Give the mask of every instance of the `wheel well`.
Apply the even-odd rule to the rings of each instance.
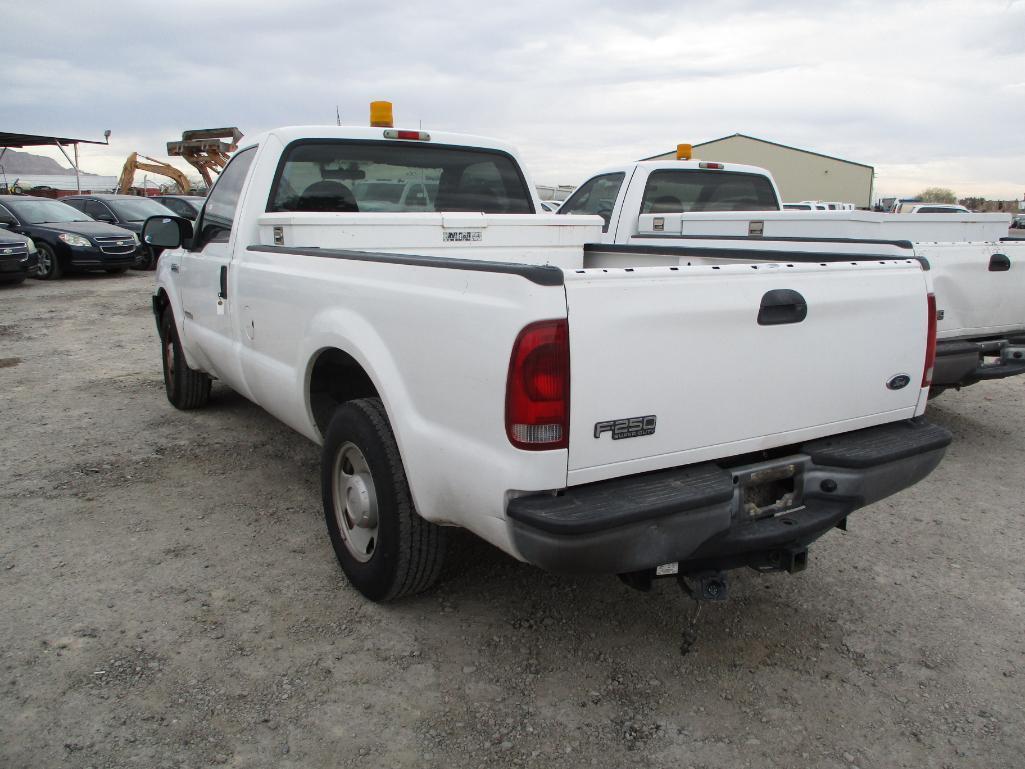
[[[155,297],[154,301],[155,309],[159,310],[161,315],[169,304],[169,297],[164,289],[160,289]]]
[[[161,288],[153,298],[153,304],[154,316],[159,336],[163,339],[162,321],[164,312],[170,305],[170,300],[165,290]]]
[[[318,356],[312,368],[309,386],[309,401],[312,414],[317,427],[322,435],[326,432],[328,424],[335,409],[340,405],[353,399],[378,396],[377,390],[369,376],[360,364],[350,355],[340,350],[331,348],[322,351]]]

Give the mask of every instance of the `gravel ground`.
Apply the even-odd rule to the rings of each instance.
[[[680,642],[691,608],[671,581],[641,595],[614,579],[560,579],[514,561],[466,535],[457,542],[458,559],[438,589],[387,607],[368,603],[345,583],[330,547],[320,509],[317,448],[229,390],[216,386],[210,408],[176,413],[163,395],[157,340],[149,308],[150,275],[133,273],[0,288],[0,377],[3,423],[0,450],[0,767],[26,767],[590,767],[952,767],[1019,768],[1025,761],[1025,529],[1022,522],[1025,379],[987,383],[934,400],[929,415],[957,435],[943,465],[919,486],[852,516],[850,533],[832,532],[813,548],[808,571],[795,576],[734,572],[729,602],[703,606],[693,649],[681,656]]]

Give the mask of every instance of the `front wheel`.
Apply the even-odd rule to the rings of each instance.
[[[155,269],[156,261],[153,251],[150,247],[144,245],[139,250],[132,265],[132,269],[149,271]]]
[[[347,402],[334,413],[326,432],[321,462],[323,504],[327,527],[337,559],[352,585],[370,600],[383,602],[426,590],[434,584],[440,574],[445,550],[446,530],[423,519],[415,510],[394,435],[380,399],[367,398]]]
[[[182,349],[171,309],[167,306],[161,316],[160,334],[165,392],[170,403],[177,408],[183,410],[195,409],[206,405],[210,395],[211,383],[210,377],[204,373],[190,368],[187,363]]]
[[[36,244],[38,252],[38,264],[35,277],[44,280],[50,280],[60,278],[63,271],[58,258],[52,247],[45,243],[37,242]]]

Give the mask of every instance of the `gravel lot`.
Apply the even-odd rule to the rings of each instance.
[[[647,595],[632,591],[615,579],[560,579],[513,561],[470,537],[458,540],[458,560],[441,586],[424,596],[385,607],[367,603],[345,583],[328,542],[319,499],[317,448],[232,392],[216,385],[210,408],[178,413],[165,400],[149,297],[152,275],[133,273],[0,288],[0,377],[3,423],[0,454],[0,767],[507,767],[952,767],[1019,768],[1025,761],[1025,527],[1022,522],[1025,380],[1012,379],[945,394],[930,406],[930,416],[953,431],[957,439],[936,474],[909,491],[852,516],[850,533],[833,532],[812,549],[810,569],[796,576],[734,572],[730,602],[703,606],[692,651],[681,656],[680,639],[691,607],[671,581]]]

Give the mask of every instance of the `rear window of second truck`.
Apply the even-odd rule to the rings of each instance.
[[[754,174],[683,169],[677,170],[668,169],[651,172],[642,199],[641,214],[724,211],[779,210],[779,205],[773,187],[766,177]]]

